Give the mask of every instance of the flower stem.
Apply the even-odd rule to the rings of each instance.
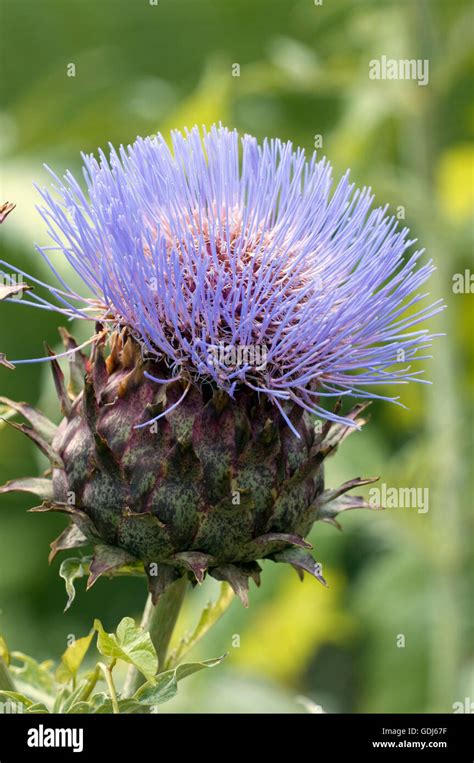
[[[167,653],[172,634],[184,599],[188,581],[187,576],[185,575],[176,581],[160,596],[157,604],[154,606],[149,595],[143,614],[141,626],[144,630],[148,631],[158,656],[158,672],[165,671]],[[144,681],[143,677],[132,665],[127,675],[122,694],[126,698],[132,696]]]
[[[113,710],[114,714],[120,714],[120,711],[115,687],[112,676],[112,671],[116,662],[115,658],[108,666],[103,663],[98,663],[99,669],[103,672],[109,691]]]

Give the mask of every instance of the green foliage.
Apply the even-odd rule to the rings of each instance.
[[[59,575],[64,579],[68,598],[65,609],[66,612],[73,602],[76,594],[74,583],[76,579],[81,578],[88,573],[91,560],[88,556],[83,558],[69,558],[62,561],[60,568]]]
[[[430,487],[431,509],[426,515],[394,510],[346,518],[343,534],[328,526],[319,526],[312,539],[328,576],[329,590],[303,584],[297,593],[277,565],[265,564],[265,587],[252,593],[248,612],[233,606],[207,636],[212,655],[231,651],[225,669],[206,672],[204,681],[183,682],[175,699],[160,710],[294,712],[294,695],[304,694],[328,711],[451,712],[453,702],[468,695],[472,668],[469,583],[473,567],[468,531],[472,509],[470,442],[474,382],[474,359],[472,294],[452,294],[452,275],[470,267],[472,188],[472,4],[469,0],[418,2],[330,0],[317,7],[311,0],[213,0],[161,2],[156,7],[127,0],[86,4],[71,0],[71,14],[61,13],[63,0],[27,4],[6,0],[1,22],[5,61],[22,60],[23,66],[9,66],[0,118],[0,152],[4,193],[18,205],[2,226],[3,258],[44,279],[46,273],[32,243],[50,244],[34,205],[39,200],[30,183],[46,181],[43,161],[61,171],[78,168],[79,152],[132,141],[137,135],[216,119],[259,136],[276,135],[312,150],[316,133],[324,139],[319,154],[328,156],[339,173],[351,165],[353,182],[373,186],[377,202],[405,206],[407,225],[439,269],[432,289],[449,303],[435,330],[448,334],[436,343],[427,376],[435,385],[404,385],[399,391],[408,410],[377,403],[366,431],[350,439],[327,469],[328,488],[358,474],[378,474],[389,485],[410,485],[412,470],[423,469],[423,483]],[[86,633],[98,613],[105,622],[118,622],[124,611],[137,615],[144,584],[130,577],[99,583],[62,616],[63,591],[55,570],[46,566],[44,548],[65,525],[60,518],[26,515],[27,499],[0,497],[0,624],[7,640],[39,658],[62,653],[68,632]],[[15,304],[1,303],[0,348],[7,358],[38,357],[43,339],[54,341],[61,318],[22,305],[27,295]],[[49,370],[38,365],[11,370],[0,365],[1,395],[33,402],[55,417],[56,401]],[[13,411],[0,406],[0,484],[25,474],[41,473],[32,448],[1,421]],[[430,84],[426,87],[403,81],[368,81],[368,59],[382,55],[430,59]],[[69,707],[107,706],[104,698],[79,700],[94,675],[78,672],[75,699],[70,688]],[[215,581],[208,581],[189,598],[187,615],[198,619]],[[78,75],[68,80],[64,63],[74,58]],[[10,668],[18,690],[30,697],[29,691]],[[275,622],[284,638],[275,638],[269,618],[279,615]],[[231,77],[232,62],[241,64],[241,77]],[[406,635],[405,648],[395,646],[398,632]],[[201,659],[200,644],[192,645],[192,659]],[[46,700],[36,693],[29,712]],[[242,648],[233,648],[232,638],[239,634]],[[11,655],[13,666],[24,667],[23,660]],[[87,332],[87,326],[77,325],[73,333]],[[309,629],[306,612],[315,610]],[[181,54],[175,55],[177,29]]]
[[[77,673],[88,651],[94,636],[94,629],[89,635],[75,640],[66,650],[63,654],[55,675],[57,681],[61,683],[65,683],[72,679],[73,683],[76,681]]]
[[[180,665],[173,670],[169,670],[159,675],[153,683],[146,684],[139,688],[134,695],[134,699],[138,702],[150,708],[168,701],[174,697],[178,690],[178,682],[183,679],[193,674],[206,668],[214,667],[220,664],[224,658],[224,656],[206,661],[191,663],[185,663]]]
[[[149,633],[137,628],[132,618],[128,617],[122,619],[115,634],[106,633],[100,621],[96,619],[94,623],[94,627],[98,634],[97,647],[100,653],[105,656],[121,660],[136,667],[144,676],[147,680],[153,682],[153,678],[158,669],[158,658]]]
[[[27,655],[17,652],[9,653],[4,640],[0,636],[1,656],[6,665],[8,654],[8,681],[15,689],[7,689],[0,673],[0,703],[7,705],[5,712],[33,714],[48,713],[75,714],[126,713],[152,713],[155,707],[174,698],[178,690],[178,682],[199,671],[219,665],[225,657],[198,662],[180,664],[173,669],[158,674],[158,658],[149,634],[136,626],[132,618],[124,617],[114,633],[107,633],[98,619],[94,623],[94,629],[86,636],[75,640],[62,655],[59,665],[55,668],[53,661],[39,663]],[[112,674],[118,660],[138,668],[145,678],[145,682],[131,697],[123,696],[116,690]],[[101,662],[79,674],[82,664],[97,632],[97,649],[101,655],[109,659],[108,665]],[[108,692],[96,691],[97,683],[105,677]]]
[[[182,637],[177,647],[170,656],[168,662],[175,664],[181,660],[183,656],[193,649],[218,621],[227,610],[234,597],[233,591],[231,587],[227,582],[221,583],[219,596],[215,602],[208,602],[203,609],[198,622],[193,632]]]

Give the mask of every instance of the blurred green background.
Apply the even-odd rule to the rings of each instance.
[[[237,601],[198,651],[207,658],[228,651],[225,665],[190,679],[164,711],[305,712],[297,697],[305,696],[328,712],[452,712],[454,703],[474,698],[472,636],[472,514],[473,294],[453,294],[453,275],[472,267],[473,142],[472,53],[473,8],[471,2],[445,0],[417,1],[267,0],[132,0],[2,0],[1,15],[0,200],[18,204],[1,229],[2,257],[42,278],[49,278],[33,243],[47,243],[32,182],[45,182],[44,161],[60,172],[79,169],[79,152],[132,141],[136,135],[219,121],[260,137],[277,136],[312,150],[318,135],[337,175],[350,166],[355,183],[374,187],[377,202],[405,212],[405,222],[439,267],[430,285],[433,296],[444,298],[449,308],[433,322],[433,329],[447,334],[437,341],[427,368],[433,386],[413,385],[400,389],[408,410],[385,404],[373,404],[371,424],[348,440],[327,468],[328,487],[358,475],[380,475],[389,486],[418,486],[430,488],[430,510],[423,514],[412,509],[349,513],[343,517],[344,533],[318,523],[310,536],[330,587],[325,589],[309,578],[302,585],[291,570],[265,562],[262,589],[253,588],[248,612]],[[86,595],[82,582],[72,609],[64,615],[65,594],[57,564],[47,567],[48,542],[65,526],[61,518],[26,514],[30,499],[6,496],[0,498],[0,629],[10,645],[43,659],[63,652],[68,634],[84,635],[97,615],[111,631],[123,615],[139,616],[145,600],[144,584],[138,580],[101,581]],[[43,339],[55,343],[59,318],[18,303],[1,305],[0,348],[11,358],[41,356]],[[49,368],[23,365],[14,372],[0,369],[0,394],[37,403],[56,417]],[[0,430],[0,481],[35,473],[43,466],[31,445],[5,426]],[[369,60],[382,57],[429,59],[429,84],[368,79]],[[216,594],[217,584],[211,581],[189,596],[180,629],[193,623],[206,600]],[[77,76],[66,76],[72,62]]]

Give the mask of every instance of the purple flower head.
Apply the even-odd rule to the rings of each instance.
[[[423,309],[417,305],[426,295],[418,292],[433,270],[432,263],[418,265],[423,251],[408,252],[413,242],[385,208],[373,209],[370,189],[355,189],[346,172],[334,189],[330,164],[278,140],[265,140],[261,145],[251,136],[215,126],[209,130],[172,133],[172,151],[161,135],[136,140],[132,146],[110,149],[110,157],[83,156],[87,194],[69,172],[61,179],[54,175],[56,196],[41,190],[45,206],[40,209],[55,245],[39,249],[62,287],[48,287],[55,304],[37,296],[29,303],[73,317],[100,320],[111,327],[127,326],[141,342],[144,353],[164,358],[172,376],[211,381],[233,396],[241,384],[270,397],[287,420],[285,400],[324,418],[342,420],[321,406],[321,399],[349,394],[362,398],[378,397],[370,387],[421,379],[408,365],[429,345],[432,336],[417,325],[441,309],[439,302]],[[51,262],[49,250],[61,252],[89,289],[88,297],[81,297],[69,288]]]

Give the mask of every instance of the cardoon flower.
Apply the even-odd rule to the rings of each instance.
[[[50,358],[63,417],[58,428],[29,406],[4,400],[31,423],[20,427],[50,457],[52,478],[10,481],[1,491],[27,490],[45,500],[39,510],[66,512],[72,523],[52,545],[52,555],[61,550],[91,544],[96,548],[90,567],[90,583],[127,565],[143,565],[154,599],[183,574],[201,583],[207,571],[218,580],[227,580],[246,602],[249,577],[259,583],[259,559],[287,562],[324,580],[304,538],[318,519],[336,524],[339,512],[367,505],[362,498],[343,494],[372,480],[355,479],[336,489],[324,489],[323,461],[352,430],[361,427],[364,402],[342,415],[344,398],[375,399],[377,386],[421,380],[409,362],[421,358],[432,337],[417,325],[440,309],[439,303],[422,308],[420,289],[434,268],[418,264],[422,251],[409,252],[413,242],[385,208],[374,209],[370,189],[356,190],[346,174],[334,188],[330,164],[278,140],[258,142],[218,126],[208,131],[174,132],[171,151],[162,135],[138,140],[131,146],[84,158],[85,189],[70,173],[55,179],[54,194],[43,189],[41,211],[54,245],[38,249],[58,281],[46,299],[32,291],[20,302],[97,324],[88,356],[63,329],[65,352]],[[57,257],[64,257],[84,282],[84,297],[70,288],[54,265]],[[70,359],[70,382],[67,388],[56,357]]]

